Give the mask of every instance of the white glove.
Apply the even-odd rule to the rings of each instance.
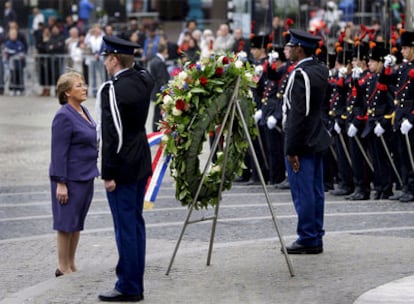
[[[261,109],[259,110],[257,110],[253,116],[256,124],[257,124],[262,117],[262,113],[263,114]]]
[[[338,134],[342,133],[341,132],[341,128],[337,122],[335,122],[334,127],[334,129],[337,133]]]
[[[361,74],[362,74],[363,70],[359,67],[356,67],[352,69],[352,78],[355,79],[359,79]]]
[[[377,123],[376,127],[374,129],[374,133],[375,133],[377,137],[381,137],[384,134],[385,130],[381,125],[380,123]]]
[[[279,57],[279,55],[277,51],[272,50],[269,54],[268,56],[268,60],[269,64],[271,64],[276,61]]]
[[[348,69],[345,67],[341,67],[340,69],[339,67],[338,73],[338,77],[341,78],[345,78],[347,75]]]
[[[357,133],[358,130],[352,122],[349,126],[347,134],[350,137],[354,137]]]
[[[258,65],[256,66],[255,67],[255,75],[259,77],[260,78],[262,76],[263,72],[263,67],[262,65]]]
[[[401,125],[400,129],[402,134],[404,135],[408,134],[408,133],[411,129],[414,126],[407,120],[409,119],[404,119],[404,120]]]
[[[396,63],[396,57],[393,55],[390,54],[384,57],[384,65],[386,68],[389,67],[393,67]]]
[[[275,128],[277,122],[276,118],[272,115],[268,117],[267,120],[267,126],[270,130],[274,128]]]

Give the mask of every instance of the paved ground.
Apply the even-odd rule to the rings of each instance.
[[[223,198],[218,229],[210,266],[206,266],[209,241],[209,227],[207,222],[189,226],[168,276],[166,274],[179,233],[185,218],[185,210],[175,201],[172,180],[167,176],[154,209],[145,211],[148,232],[147,263],[145,282],[145,303],[234,303],[329,304],[414,303],[414,204],[404,204],[382,201],[349,202],[327,195],[325,253],[315,256],[290,256],[295,274],[291,277],[284,256],[279,252],[280,244],[271,223],[261,187],[236,184]],[[0,183],[0,304],[49,303],[76,304],[98,303],[97,294],[112,288],[115,279],[114,268],[117,259],[110,217],[101,185],[97,180],[96,193],[87,224],[87,228],[82,234],[77,260],[79,269],[77,273],[57,278],[53,276],[56,265],[55,234],[50,228],[47,176],[49,124],[58,105],[53,98],[22,97],[18,98],[0,97],[0,170],[4,178]],[[287,244],[294,240],[295,216],[287,190],[281,191],[268,187]],[[93,101],[89,100],[86,105],[93,110]]]

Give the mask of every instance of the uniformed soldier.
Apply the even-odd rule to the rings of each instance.
[[[378,80],[383,67],[384,58],[389,52],[383,45],[376,41],[370,49],[368,65],[370,74],[366,82],[366,89],[364,96],[366,99],[367,109],[366,116],[368,120],[364,130],[361,135],[362,138],[366,138],[368,144],[367,146],[373,161],[374,175],[373,182],[375,193],[372,199],[387,199],[393,195],[393,181],[394,174],[391,161],[394,162],[391,156],[392,139],[393,135],[391,120],[394,107],[391,91],[388,85],[382,84]]]
[[[367,108],[365,93],[369,84],[367,80],[369,79],[370,75],[367,64],[368,56],[368,46],[356,40],[353,51],[352,70],[352,85],[350,97],[347,104],[347,120],[346,131],[349,138],[349,149],[352,162],[352,170],[355,189],[353,193],[345,197],[345,199],[352,200],[368,200],[370,197],[370,185],[373,173],[371,168],[368,165],[368,161],[371,165],[371,160],[364,159],[368,157],[365,139],[361,138],[361,134],[365,126],[367,119],[365,115]]]
[[[139,48],[138,45],[114,36],[103,36],[104,44],[105,67],[112,80],[103,84],[97,96],[97,120],[101,126],[102,158],[101,173],[113,219],[115,232],[115,236],[119,257],[116,269],[117,280],[113,290],[99,295],[100,301],[126,301],[137,302],[143,300],[146,238],[145,233],[145,222],[143,216],[144,197],[147,180],[152,173],[151,164],[151,154],[147,140],[145,126],[150,104],[150,96],[154,83],[152,77],[145,69],[134,66],[134,49]]]
[[[414,158],[413,154],[414,132],[412,129],[414,122],[414,32],[408,31],[404,31],[401,35],[401,52],[405,60],[394,73],[393,68],[396,63],[396,58],[391,55],[386,57],[384,63],[384,80],[381,84],[386,85],[389,83],[395,85],[394,98],[395,108],[395,118],[393,126],[396,137],[396,145],[398,149],[398,157],[403,185],[403,192],[399,199],[400,202],[409,202],[414,201]]]
[[[318,45],[320,38],[301,30],[291,30],[290,31],[291,38],[289,43],[291,59],[298,62],[295,68],[290,74],[284,97],[282,124],[285,130],[285,147],[286,163],[293,202],[298,216],[297,232],[298,236],[297,240],[285,248],[289,254],[318,254],[323,252],[323,240],[324,230],[323,226],[324,208],[323,161],[323,153],[331,143],[331,137],[322,120],[321,113],[321,106],[328,88],[328,69],[325,65],[318,62],[313,56],[314,52]]]
[[[252,64],[255,66],[256,76],[258,80],[256,87],[252,90],[254,99],[256,106],[256,111],[254,115],[254,118],[259,130],[259,136],[253,140],[254,148],[266,183],[268,179],[268,159],[266,153],[267,148],[265,145],[265,140],[264,129],[266,122],[263,116],[262,106],[266,100],[264,97],[266,86],[268,80],[267,75],[268,62],[266,49],[269,42],[269,37],[266,35],[258,35],[250,38],[250,51],[252,55]],[[249,166],[251,170],[251,176],[249,182],[246,184],[252,185],[260,183],[258,172],[251,157]]]
[[[347,102],[351,98],[352,86],[351,82],[352,80],[351,68],[352,54],[352,50],[345,49],[337,51],[335,67],[337,74],[333,82],[331,80],[332,92],[330,100],[330,108],[329,115],[331,119],[330,128],[335,136],[334,137],[334,148],[337,156],[338,170],[338,175],[337,188],[329,192],[330,194],[340,196],[352,194],[354,187],[352,177],[351,161],[349,151],[348,137],[346,136]]]
[[[284,47],[280,46],[276,46],[271,48],[269,55],[268,65],[267,69],[268,73],[268,78],[262,100],[262,104],[263,120],[265,121],[264,132],[266,142],[268,161],[269,159],[269,184],[273,185],[283,182],[286,176],[286,172],[284,159],[283,144],[284,138],[281,126],[282,116],[282,99],[278,97],[278,89],[281,82],[287,71],[286,58],[284,52]]]

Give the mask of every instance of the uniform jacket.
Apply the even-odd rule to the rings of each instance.
[[[151,94],[151,100],[155,102],[157,98],[156,94],[160,92],[163,85],[164,85],[169,81],[170,77],[169,73],[168,72],[166,62],[160,58],[157,53],[157,55],[153,57],[150,61],[148,66],[149,70],[149,71],[154,79],[154,87]]]
[[[397,70],[393,74],[390,67],[384,68],[381,74],[379,81],[382,85],[388,85],[388,88],[392,88],[392,86],[395,86],[393,91],[395,100],[395,118],[394,129],[399,129],[404,118],[408,119],[414,125],[414,61],[402,63]]]
[[[287,86],[285,94],[290,105],[287,108],[287,118],[285,128],[285,154],[302,156],[307,155],[311,155],[326,150],[332,141],[329,133],[322,122],[321,111],[322,104],[325,99],[325,95],[328,89],[328,70],[326,66],[317,62],[313,59],[305,61],[298,64],[290,77],[294,77],[292,87]],[[303,73],[298,71],[299,67],[308,75],[310,82],[310,98],[309,107],[306,106],[305,81]]]
[[[117,105],[119,110],[123,128],[123,144],[121,150],[117,154],[118,138],[111,113],[109,101],[109,84],[102,89],[101,96],[102,152],[102,158],[101,175],[104,180],[114,180],[118,183],[130,183],[147,178],[151,175],[151,155],[146,135],[145,125],[150,105],[150,96],[153,85],[153,81],[148,72],[138,71],[135,69],[128,69],[116,77],[113,81]]]
[[[369,81],[370,85],[367,89],[365,95],[367,98],[367,113],[368,121],[361,135],[362,137],[366,137],[375,128],[377,123],[380,123],[382,127],[386,130],[390,130],[392,126],[391,125],[394,107],[392,92],[387,85],[383,84],[378,80],[382,78],[375,74],[371,74]]]
[[[83,106],[83,110],[87,115],[92,123],[87,122],[73,107],[66,103],[59,109],[54,118],[52,124],[51,153],[51,161],[49,169],[49,174],[51,179],[57,182],[66,182],[67,180],[76,181],[84,181],[92,179],[99,175],[97,165],[98,151],[97,144],[96,125],[92,119],[88,111]]]

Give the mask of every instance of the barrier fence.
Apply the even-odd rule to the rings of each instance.
[[[32,56],[21,57],[17,55],[7,58],[4,57],[0,59],[0,94],[3,90],[5,95],[13,96],[20,95],[32,96],[35,95],[47,95],[46,92],[49,91],[51,95],[55,96],[55,87],[57,80],[62,73],[72,70],[78,71],[84,75],[86,83],[89,85],[88,94],[90,97],[94,97],[101,84],[107,79],[107,76],[103,62],[103,58],[96,60],[93,55],[86,55],[81,58],[74,58],[66,54],[36,54]]]

